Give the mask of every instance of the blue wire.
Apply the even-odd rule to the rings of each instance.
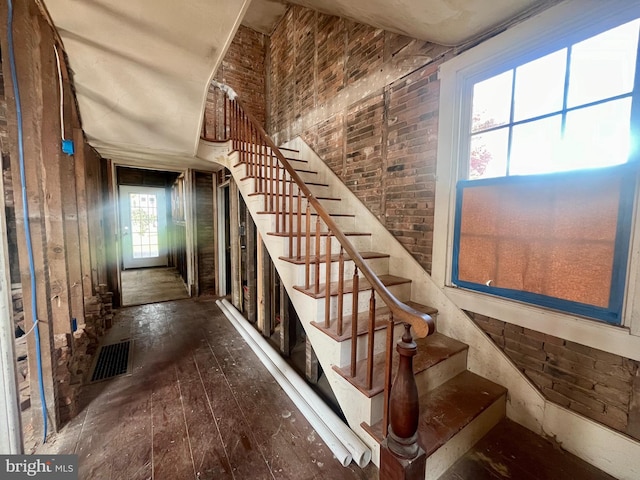
[[[8,40],[10,67],[16,106],[18,137],[18,146],[23,209],[25,235],[28,254],[31,292],[31,307],[33,315],[33,326],[35,341],[36,354],[39,389],[41,400],[44,431],[43,443],[46,443],[48,424],[46,398],[45,398],[39,328],[37,317],[36,292],[36,280],[31,236],[30,229],[27,194],[24,156],[23,135],[22,114],[19,90],[17,78],[14,48],[13,41],[13,9],[12,0],[8,0]]]

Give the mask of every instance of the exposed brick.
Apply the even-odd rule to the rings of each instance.
[[[595,411],[577,402],[572,402],[570,406],[571,409],[588,417],[594,420],[619,431],[626,431],[628,420],[628,416],[624,411],[612,406],[607,406],[603,412]]]
[[[532,339],[539,340],[537,341],[544,342],[545,340],[546,334],[532,330],[527,328],[523,328],[523,335]]]
[[[616,377],[607,375],[597,371],[590,366],[586,366],[573,362],[567,360],[561,357],[550,355],[548,361],[549,364],[559,367],[566,371],[574,372],[582,377],[591,379],[596,383],[622,389],[631,383],[630,381],[625,381],[621,380]]]
[[[604,412],[605,407],[605,403],[599,400],[595,399],[590,391],[576,386],[569,386],[563,383],[554,383],[553,390],[558,392],[574,401],[579,403],[589,408],[595,412],[600,413]]]
[[[583,354],[583,355],[592,356],[593,349],[590,347],[575,343],[570,341],[566,341],[565,343],[565,347],[570,350]]]
[[[523,332],[523,327],[518,326],[514,324],[508,323],[506,323],[505,328],[505,336],[508,338],[519,340],[519,339]]]
[[[595,386],[593,380],[591,380],[571,372],[567,372],[567,371],[549,364],[544,365],[544,371],[552,378],[557,381],[557,380],[562,381],[569,385],[575,385],[587,389],[591,389]]]
[[[564,339],[554,336],[546,334],[544,336],[544,342],[547,344],[560,345],[564,345],[565,342]]]
[[[492,339],[492,341],[495,343],[501,348],[504,349],[505,345],[505,341],[504,337],[500,335],[496,335],[489,333],[486,334]]]
[[[545,344],[544,349],[547,353],[554,355],[556,357],[560,357],[567,360],[577,363],[583,366],[593,366],[595,362],[591,357],[576,352],[568,349],[565,347],[552,344]]]
[[[518,351],[533,358],[543,361],[547,360],[547,355],[544,350],[538,349],[513,340],[505,337],[505,343],[506,347],[512,350]]]
[[[601,361],[596,361],[594,366],[596,371],[618,378],[626,382],[630,382],[633,380],[633,376],[634,372],[627,366],[622,366],[612,365],[608,363]]]
[[[631,384],[626,391],[598,384],[593,387],[597,397],[609,404],[616,405],[628,411],[631,395]]]
[[[544,366],[544,362],[540,360],[526,355],[518,351],[512,350],[505,348],[505,352],[516,364],[520,369],[524,370],[528,368],[535,370],[542,371]]]
[[[551,388],[542,388],[542,392],[546,398],[553,402],[565,407],[569,407],[571,404],[571,399],[554,390]]]
[[[553,383],[553,379],[549,376],[544,373],[537,371],[529,369],[525,369],[524,373],[539,389],[548,388],[552,388]]]

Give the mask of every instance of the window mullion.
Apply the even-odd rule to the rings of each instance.
[[[510,172],[511,153],[511,149],[513,136],[513,131],[515,103],[515,94],[516,78],[517,70],[513,69],[512,81],[511,92],[511,102],[510,115],[508,127],[509,129],[507,151],[507,159],[506,172],[505,176],[509,176]]]
[[[640,31],[638,40],[634,80],[634,85],[632,93],[631,115],[630,122],[630,137],[632,141],[630,155],[628,161],[640,161],[640,140],[637,139],[637,132],[640,132]]]
[[[566,125],[568,102],[568,92],[570,81],[570,69],[573,46],[569,45],[567,49],[566,65],[565,70],[565,80],[563,98],[562,114],[561,125],[561,140],[564,140]]]

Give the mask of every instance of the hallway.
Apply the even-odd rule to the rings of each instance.
[[[82,412],[55,437],[35,453],[78,453],[80,479],[249,479],[277,478],[308,479],[322,478],[361,479],[377,478],[377,470],[372,464],[363,471],[354,465],[343,468],[219,310],[212,297],[204,300],[182,300],[121,309],[116,313],[114,326],[103,340],[103,345],[122,341],[129,338],[133,340],[132,370],[130,374],[85,386],[81,394]]]
[[[178,271],[172,267],[156,267],[154,268],[144,268],[125,270],[121,271],[122,297],[122,306],[128,306],[141,305],[160,302],[190,298]]]

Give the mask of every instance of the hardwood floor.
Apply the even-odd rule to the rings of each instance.
[[[182,300],[120,309],[116,314],[115,324],[103,343],[107,344],[129,338],[133,339],[133,369],[132,374],[85,386],[82,393],[83,412],[35,453],[75,453],[79,455],[80,479],[171,479],[377,479],[377,469],[372,465],[363,470],[353,465],[343,468],[216,306],[212,297],[202,300]]]
[[[184,299],[189,297],[184,283],[176,269],[172,267],[156,267],[152,268],[146,268],[125,270],[121,272],[122,298],[122,305],[127,306],[140,305],[166,301]]]

